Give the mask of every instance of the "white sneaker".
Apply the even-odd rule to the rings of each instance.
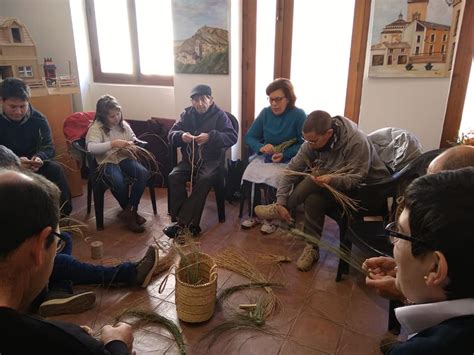
[[[256,217],[252,217],[252,218],[245,219],[245,220],[241,222],[241,228],[244,229],[250,229],[259,223],[261,222]]]
[[[273,224],[269,221],[268,220],[264,220],[262,224],[261,229],[260,229],[262,233],[267,234],[271,234],[275,232],[277,228],[277,226]]]

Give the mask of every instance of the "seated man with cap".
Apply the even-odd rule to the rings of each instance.
[[[171,172],[168,177],[170,212],[172,221],[176,224],[165,227],[163,231],[168,237],[173,238],[183,233],[186,227],[194,236],[200,233],[200,221],[207,196],[214,180],[217,176],[226,150],[237,142],[237,133],[226,113],[214,103],[210,87],[206,85],[198,85],[192,89],[190,94],[192,106],[186,108],[171,129],[168,136],[170,144],[174,147],[180,147],[183,158]],[[191,192],[189,196],[186,191],[186,185],[187,181],[191,181]]]

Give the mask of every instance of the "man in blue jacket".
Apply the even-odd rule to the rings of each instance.
[[[51,135],[51,130],[45,116],[41,113],[33,108],[29,102],[30,96],[30,91],[28,87],[22,80],[14,78],[7,78],[0,85],[0,96],[2,100],[2,113],[0,113],[0,145],[3,145],[10,149],[20,158],[22,165],[39,174],[44,176],[58,186],[61,192],[62,215],[69,215],[72,210],[70,191],[68,186],[66,177],[62,168],[59,164],[53,161],[55,154],[55,150]]]
[[[199,234],[201,230],[199,224],[207,196],[214,179],[218,176],[226,150],[237,142],[237,133],[226,113],[214,103],[210,86],[204,85],[197,85],[191,92],[191,98],[192,106],[186,108],[169,132],[169,141],[172,146],[181,148],[183,158],[177,166],[173,169],[168,178],[169,185],[170,203],[169,210],[173,221],[178,222],[165,228],[163,231],[168,237],[173,238],[183,233],[185,226],[194,235]],[[186,190],[186,184],[189,180],[192,184],[192,191],[188,197]]]

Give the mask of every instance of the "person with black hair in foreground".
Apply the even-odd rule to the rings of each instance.
[[[133,340],[132,329],[128,324],[120,323],[115,326],[105,325],[98,341],[89,334],[90,329],[58,321],[48,321],[25,314],[32,301],[46,285],[51,273],[58,243],[59,201],[60,190],[47,179],[33,173],[27,174],[16,171],[0,169],[0,224],[2,228],[2,238],[0,238],[0,354],[27,354],[32,352],[42,354],[131,354]]]
[[[396,344],[386,353],[391,355],[430,354],[474,354],[474,287],[471,272],[474,268],[472,253],[474,249],[474,230],[471,225],[474,207],[474,168],[470,167],[462,169],[423,176],[412,182],[405,192],[405,207],[398,220],[386,226],[387,234],[394,246],[394,257],[397,268],[395,281],[397,289],[406,297],[407,306],[400,307],[395,310],[397,318],[409,334],[408,341]]]

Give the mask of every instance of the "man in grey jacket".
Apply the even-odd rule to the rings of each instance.
[[[314,111],[308,115],[303,127],[304,142],[297,154],[289,163],[288,169],[299,172],[307,171],[311,169],[316,172],[313,176],[303,178],[293,175],[284,175],[280,177],[277,192],[277,205],[261,206],[256,206],[255,211],[260,218],[279,218],[291,223],[292,219],[291,213],[299,204],[304,203],[304,231],[319,238],[323,229],[324,219],[327,212],[339,207],[332,194],[323,186],[326,184],[344,193],[349,195],[363,182],[373,182],[389,176],[388,171],[365,134],[357,128],[356,124],[344,117],[340,116],[331,117],[326,111]],[[296,264],[301,271],[307,271],[319,260],[319,250],[317,245],[307,244]],[[327,174],[334,171],[342,172],[335,175]]]

